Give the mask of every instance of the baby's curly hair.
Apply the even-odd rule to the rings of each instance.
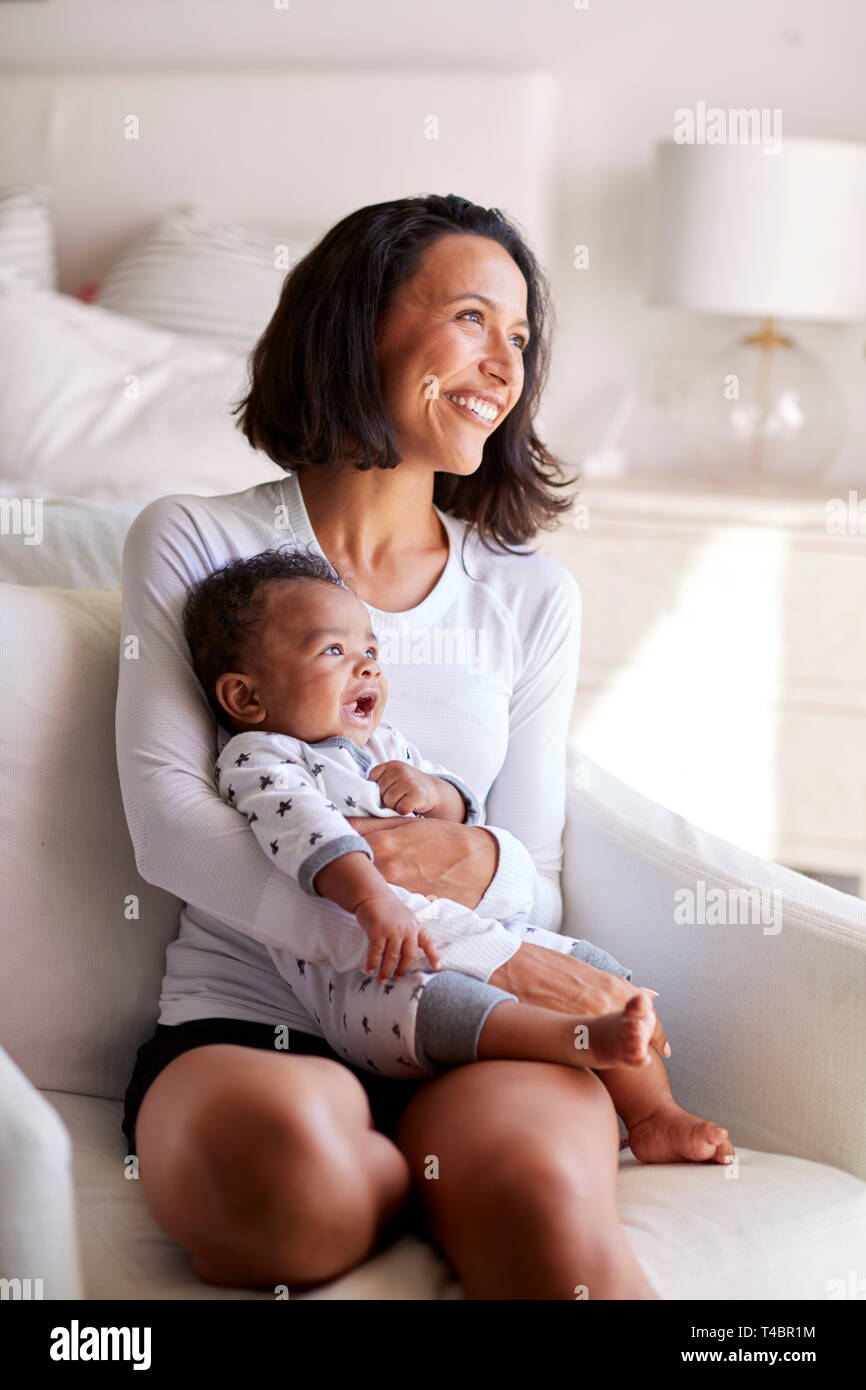
[[[271,580],[324,581],[348,589],[336,567],[322,555],[314,551],[311,544],[306,548],[277,547],[247,558],[232,561],[194,584],[188,592],[182,616],[183,626],[195,671],[218,722],[231,733],[238,731],[214,693],[217,680],[224,672],[243,670],[245,654],[258,633],[263,615],[262,585]]]

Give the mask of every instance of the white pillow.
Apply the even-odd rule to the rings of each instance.
[[[165,947],[178,932],[180,901],[139,878],[126,824],[116,767],[114,715],[120,642],[120,591],[58,590],[1,585],[0,590],[0,797],[0,880],[4,885],[0,926],[0,1043],[37,1087],[121,1099],[139,1046],[152,1031],[157,1015]]]
[[[46,186],[19,184],[0,189],[0,266],[16,271],[28,283],[45,288],[54,288],[57,283],[57,268],[52,215],[50,210],[48,190]]]
[[[52,496],[133,497],[146,501],[168,493],[216,494],[241,490],[285,475],[263,453],[250,449],[229,410],[246,388],[246,366],[234,355],[193,342],[55,292],[35,289],[7,270],[0,274],[0,479],[19,483],[29,497],[35,481]]]
[[[95,301],[105,307],[162,328],[202,339],[237,353],[248,353],[262,333],[274,313],[286,273],[310,247],[297,239],[282,240],[270,233],[232,224],[213,224],[195,207],[176,208],[150,224],[121,255],[103,281]]]
[[[123,544],[130,525],[144,504],[137,498],[88,499],[50,497],[48,489],[34,489],[28,499],[20,498],[21,488],[0,480],[0,505],[8,519],[0,539],[0,583],[69,589],[105,589],[119,587],[121,582]]]

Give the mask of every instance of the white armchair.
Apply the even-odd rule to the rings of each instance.
[[[6,1280],[4,1297],[23,1300],[82,1299],[83,1292],[75,1218],[70,1135],[55,1108],[35,1088],[0,1047],[0,1279]]]
[[[596,941],[634,969],[636,980],[660,990],[658,1006],[673,1048],[669,1066],[680,1103],[728,1126],[739,1153],[733,1172],[716,1165],[641,1165],[625,1150],[620,1159],[621,1212],[635,1252],[663,1298],[827,1298],[866,1268],[866,1119],[863,1108],[866,959],[866,904],[733,848],[647,800],[572,750],[564,877],[567,932]],[[0,679],[0,873],[5,888],[0,993],[0,1044],[14,1063],[0,1057],[0,1245],[3,1278],[43,1277],[46,1297],[149,1299],[269,1298],[268,1293],[214,1288],[194,1278],[186,1255],[159,1230],[145,1203],[120,1130],[121,1099],[137,1048],[154,1024],[165,945],[176,932],[178,902],[137,875],[123,815],[114,761],[114,704],[120,609],[118,591],[32,588],[0,584],[0,647],[8,654]],[[341,1299],[460,1298],[454,1274],[428,1244],[409,1234],[360,1269],[303,1297]],[[780,893],[781,931],[766,933],[762,926],[686,926],[675,923],[673,894],[700,881],[711,887],[763,887]],[[75,1194],[67,1183],[70,1141]]]
[[[672,1047],[668,1069],[675,1098],[686,1108],[727,1126],[738,1153],[732,1173],[717,1165],[640,1166],[631,1156],[621,1161],[620,1208],[634,1251],[664,1298],[831,1298],[847,1296],[851,1273],[866,1279],[866,1011],[866,903],[738,848],[644,797],[572,748],[563,883],[567,932],[596,941],[634,971],[634,980],[660,991],[656,1005]],[[679,922],[691,900],[698,910],[704,900],[704,924]],[[763,890],[763,922],[745,900],[749,889],[756,909]],[[711,902],[720,903],[718,924],[711,923]]]

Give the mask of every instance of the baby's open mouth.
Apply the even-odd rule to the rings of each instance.
[[[360,695],[357,699],[342,706],[343,712],[349,717],[362,724],[369,722],[373,711],[378,701],[378,696],[374,691]]]

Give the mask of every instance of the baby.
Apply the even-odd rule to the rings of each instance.
[[[541,1060],[597,1070],[627,1127],[633,1152],[645,1161],[731,1159],[727,1130],[682,1111],[672,1099],[663,1063],[649,1045],[657,1020],[646,990],[634,995],[619,1013],[581,1017],[529,1005],[485,982],[490,969],[489,941],[506,929],[532,944],[581,957],[598,968],[630,978],[632,974],[597,946],[531,926],[524,913],[499,923],[447,898],[426,897],[388,882],[375,866],[371,846],[350,824],[347,816],[421,816],[479,825],[483,814],[471,790],[454,774],[429,760],[383,717],[388,692],[367,610],[324,556],[284,548],[230,563],[191,588],[184,612],[184,627],[197,675],[220,722],[232,735],[217,759],[216,778],[222,797],[243,815],[269,859],[313,897],[325,897],[352,916],[369,941],[365,970],[339,972],[276,949],[271,956],[299,999],[315,1017],[331,1045],[356,1066],[394,1077],[434,1076],[445,1067],[491,1058]]]

